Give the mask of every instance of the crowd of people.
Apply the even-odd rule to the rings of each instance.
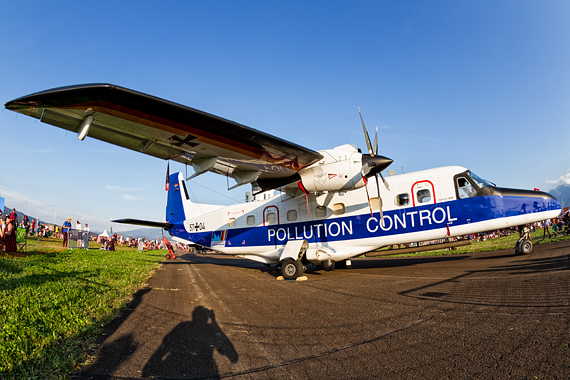
[[[167,249],[164,241],[160,239],[145,239],[123,236],[125,235],[116,233],[109,237],[92,233],[87,222],[83,226],[80,221],[76,220],[74,226],[70,217],[63,222],[61,227],[56,225],[50,225],[40,222],[39,218],[30,218],[25,214],[19,222],[15,208],[10,214],[4,214],[0,209],[0,252],[13,253],[17,252],[17,244],[16,240],[17,228],[25,229],[25,237],[50,238],[61,239],[64,248],[70,248],[70,241],[77,241],[77,248],[89,249],[89,242],[96,242],[100,245],[102,249],[114,251],[116,246],[134,247],[140,250],[144,250]],[[186,249],[185,246],[178,244],[177,249]]]
[[[114,250],[116,245],[121,246],[136,248],[139,250],[149,250],[168,249],[163,239],[155,239],[139,238],[127,237],[122,234],[119,235],[116,233],[109,237],[99,235],[97,242],[101,245],[102,249]],[[174,245],[177,249],[188,250],[187,245],[176,243]]]

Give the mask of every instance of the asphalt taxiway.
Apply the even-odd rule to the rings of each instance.
[[[226,256],[185,254],[174,260],[165,260],[145,289],[139,291],[125,313],[109,325],[91,364],[83,367],[79,377],[86,379],[114,379],[151,378],[176,379],[212,378],[253,379],[298,378],[316,379],[335,378],[461,379],[468,378],[511,378],[570,379],[570,241],[537,245],[529,256],[515,256],[514,250],[435,257],[354,259],[352,269],[307,272],[307,282],[278,281],[279,271],[254,262]]]

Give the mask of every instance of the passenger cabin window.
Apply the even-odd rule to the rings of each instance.
[[[410,198],[408,193],[404,193],[402,194],[398,194],[396,197],[396,205],[399,206],[406,206],[410,204]]]
[[[338,204],[334,204],[332,208],[334,216],[335,215],[343,215],[345,212],[345,207],[343,203],[336,203]]]
[[[255,225],[255,217],[254,215],[251,215],[247,216],[247,224],[248,226],[252,226]]]
[[[421,189],[416,192],[416,198],[418,201],[418,203],[429,203],[431,200],[431,191],[428,189]]]
[[[297,220],[297,211],[295,210],[288,210],[287,213],[287,221],[293,221]]]
[[[463,177],[459,177],[458,179],[457,177],[457,182],[458,192],[459,198],[463,199],[476,196],[477,195],[477,191],[476,190],[473,186],[467,179]]]
[[[236,225],[236,219],[234,218],[229,218],[228,222],[228,226],[231,228],[235,227]]]
[[[270,212],[266,214],[266,219],[265,224],[268,225],[272,224],[276,224],[276,213],[272,212]]]
[[[315,217],[320,218],[325,218],[326,216],[326,207],[324,206],[317,206],[315,209]]]
[[[369,207],[370,207],[372,211],[379,211],[381,207],[380,206],[380,200],[378,197],[374,197],[369,199]]]

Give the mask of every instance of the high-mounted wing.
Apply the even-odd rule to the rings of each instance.
[[[7,109],[39,119],[43,122],[77,133],[80,139],[87,136],[163,159],[168,159],[192,165],[197,175],[209,171],[233,177],[237,182],[236,186],[257,180],[263,190],[278,187],[298,178],[296,172],[323,158],[321,154],[293,143],[228,120],[179,104],[146,94],[111,84],[87,84],[57,88],[35,93],[5,103]]]

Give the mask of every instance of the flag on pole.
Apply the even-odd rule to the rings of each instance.
[[[168,161],[167,167],[166,180],[165,187],[165,191],[168,191],[169,189],[169,163]]]

